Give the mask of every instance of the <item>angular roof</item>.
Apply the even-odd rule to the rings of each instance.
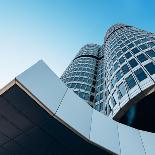
[[[148,132],[135,129],[119,123],[105,116],[89,106],[85,101],[80,98],[71,90],[66,87],[63,83],[50,69],[43,61],[40,61],[18,76],[5,87],[0,92],[0,154],[8,154],[13,153],[18,155],[35,154],[39,155],[44,154],[48,155],[55,154],[105,154],[109,155],[113,154],[128,155],[134,154],[139,155],[154,155],[155,153],[154,147],[155,143],[155,134]]]

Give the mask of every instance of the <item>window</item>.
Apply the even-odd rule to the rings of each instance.
[[[141,69],[143,68],[140,68],[134,72],[136,76],[139,81],[140,82],[147,78],[147,77],[143,70]]]
[[[146,65],[145,66],[145,67],[147,70],[151,75],[155,74],[155,66],[152,62]]]
[[[116,104],[116,103],[115,99],[111,96],[111,100],[112,106],[113,108]]]
[[[70,88],[74,88],[76,84],[74,83],[72,83]]]
[[[130,66],[133,68],[137,66],[138,64],[136,60],[135,59],[131,59],[129,62]]]
[[[89,94],[85,93],[84,99],[87,100],[89,100]]]
[[[87,85],[86,90],[86,91],[90,91],[91,87]]]
[[[143,50],[147,49],[147,46],[144,44],[140,45],[139,47]]]
[[[103,85],[100,85],[100,91],[104,90],[103,89]]]
[[[98,111],[100,111],[100,105],[98,103],[96,106],[95,104],[95,109]]]
[[[92,86],[91,92],[94,93],[95,92],[95,88],[93,87]]]
[[[119,81],[122,77],[120,70],[116,73],[117,80]]]
[[[143,62],[147,60],[146,56],[143,54],[141,54],[137,56],[138,60],[141,62]]]
[[[81,85],[78,83],[76,84],[76,88],[80,88]]]
[[[147,44],[151,47],[155,46],[155,43],[154,42],[150,42]]]
[[[80,92],[79,95],[83,100],[84,98],[84,92]]]
[[[124,63],[125,61],[124,57],[121,57],[119,60],[120,64]]]
[[[94,98],[95,97],[91,95],[90,97],[90,101],[93,102]]]
[[[100,100],[100,96],[98,94],[95,99],[95,102],[98,102]]]
[[[119,58],[122,54],[120,50],[117,54],[117,55]]]
[[[127,48],[125,47],[121,50],[125,53],[127,50]]]
[[[123,97],[126,93],[126,89],[125,88],[124,83],[122,83],[118,86],[119,92],[119,98]]]
[[[127,52],[125,55],[126,58],[128,59],[132,56],[130,52]]]
[[[103,93],[104,92],[100,93],[100,100],[104,99],[103,98]]]
[[[135,41],[136,46],[137,45],[141,43],[138,39],[137,41]]]
[[[113,77],[111,82],[112,84],[112,88],[115,86],[116,82],[115,77]]]
[[[140,51],[137,47],[133,49],[132,48],[132,52],[135,54],[139,53]]]
[[[132,75],[130,75],[130,76],[126,78],[126,81],[130,90],[132,88],[136,85],[136,83]]]
[[[130,48],[134,47],[134,45],[135,44],[131,43],[127,46]]]
[[[151,57],[155,57],[155,53],[152,49],[145,52],[145,53]]]
[[[119,68],[117,61],[114,65],[114,70],[117,70],[118,66]]]
[[[122,65],[122,70],[124,74],[127,74],[129,72],[129,68],[126,63],[123,67]]]
[[[100,111],[104,110],[103,109],[103,102],[101,102],[100,105]]]

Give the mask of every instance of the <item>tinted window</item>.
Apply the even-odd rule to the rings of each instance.
[[[122,54],[120,50],[117,54],[117,55],[119,58]]]
[[[155,74],[155,65],[152,63],[148,63],[150,64],[145,65],[145,67],[151,75]]]
[[[120,97],[124,96],[126,93],[126,92],[125,88],[124,83],[121,83],[118,87],[120,93]]]
[[[136,85],[136,83],[133,77],[132,76],[131,74],[130,76],[126,78],[126,81],[130,90],[132,88]]]
[[[114,87],[116,83],[115,77],[113,77],[111,83],[112,83],[112,87]]]
[[[132,48],[132,52],[135,54],[136,54],[141,51],[137,48],[134,48],[133,50]]]
[[[84,99],[84,94],[85,93],[81,92],[80,91],[79,96]]]
[[[125,57],[128,59],[132,56],[130,52],[129,52],[125,54]]]
[[[119,60],[120,64],[124,63],[125,61],[124,57],[121,57]]]
[[[143,44],[139,46],[142,50],[146,49],[148,47],[144,44]]]
[[[116,74],[117,79],[118,81],[122,78],[121,73],[119,70]]]
[[[71,86],[71,88],[74,88],[76,84],[74,83],[72,83]]]
[[[140,44],[140,41],[138,40],[134,42],[136,45]]]
[[[118,66],[118,65],[117,61],[114,65],[114,70],[117,70]]]
[[[142,81],[147,78],[147,77],[143,70],[141,69],[143,68],[140,68],[134,72],[136,76],[139,81]]]
[[[141,62],[143,62],[147,60],[146,56],[143,54],[141,54],[137,56],[138,60]]]
[[[121,50],[125,53],[127,50],[127,48],[125,47]]]
[[[93,102],[94,98],[95,97],[91,95],[90,97],[90,101]]]
[[[153,50],[149,50],[149,51],[144,52],[151,57],[155,57],[155,52]]]
[[[127,65],[123,65],[125,66],[122,66],[122,70],[124,74],[128,73],[129,71],[129,69]]]
[[[137,66],[138,64],[136,60],[135,59],[131,59],[129,62],[130,66],[133,68]]]
[[[153,42],[149,42],[148,45],[151,47],[155,46],[155,44]]]
[[[127,46],[130,48],[134,47],[134,44],[132,43]]]

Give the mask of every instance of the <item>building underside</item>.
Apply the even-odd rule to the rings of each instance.
[[[9,155],[13,154],[18,155],[35,155],[33,154],[42,155],[44,154],[49,155],[75,154],[79,155],[80,154],[103,154],[108,155],[113,154],[108,151],[104,150],[85,140],[76,134],[61,123],[53,116],[52,116],[41,107],[25,92],[16,84],[15,84],[0,96],[0,154],[5,155]]]
[[[43,61],[40,61],[21,74],[0,91],[0,154],[5,155],[33,155],[35,154],[40,155],[47,154],[45,155],[74,154],[94,154],[98,155],[102,154],[107,155],[129,155],[133,154],[140,155],[154,155],[155,134],[153,133],[140,130],[124,125],[113,120],[97,111],[90,106],[83,100],[76,95],[73,91],[66,87],[63,83],[49,68]]]

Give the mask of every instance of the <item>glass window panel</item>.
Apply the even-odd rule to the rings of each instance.
[[[136,45],[140,44],[141,42],[138,40],[134,42]]]
[[[115,99],[111,96],[111,101],[113,108],[116,104],[116,103]]]
[[[146,65],[145,66],[145,67],[147,70],[151,75],[155,74],[155,66],[152,62]]]
[[[119,91],[121,96],[119,97],[123,97],[126,93],[126,90],[124,84],[125,83],[121,83],[118,87]]]
[[[142,69],[143,68],[140,68],[134,72],[136,76],[139,81],[140,82],[147,78],[146,74],[145,73]]]
[[[121,57],[119,60],[120,64],[124,63],[125,61],[124,57]]]
[[[128,50],[125,46],[122,50],[124,53]]]
[[[143,62],[147,60],[146,56],[143,54],[141,54],[137,56],[138,60],[141,62]]]
[[[119,58],[122,54],[120,50],[117,54],[117,55]]]
[[[143,44],[139,46],[142,50],[148,49],[147,48],[146,44]]]
[[[119,68],[117,61],[114,65],[114,70],[117,70],[118,66]]]
[[[138,64],[136,60],[135,59],[131,59],[129,62],[130,66],[133,68],[137,66]]]
[[[133,49],[132,48],[132,52],[135,54],[139,53],[140,51],[137,47]]]
[[[116,83],[115,77],[113,77],[111,83],[112,81],[112,86],[114,87]]]
[[[130,48],[134,47],[134,45],[135,44],[131,43],[127,46]]]
[[[71,86],[71,88],[74,88],[76,84],[74,83],[72,83]]]
[[[136,85],[136,83],[132,75],[130,75],[130,76],[126,78],[126,81],[130,90],[132,88]]]
[[[116,73],[117,80],[119,81],[122,77],[120,70]]]
[[[152,49],[145,52],[145,53],[151,57],[155,57],[155,53]]]
[[[126,63],[123,67],[122,65],[122,70],[124,74],[127,74],[129,72],[129,68]]]
[[[132,56],[130,52],[127,52],[125,55],[126,58],[128,59]]]
[[[147,44],[151,47],[155,46],[155,43],[154,42],[150,42]]]

